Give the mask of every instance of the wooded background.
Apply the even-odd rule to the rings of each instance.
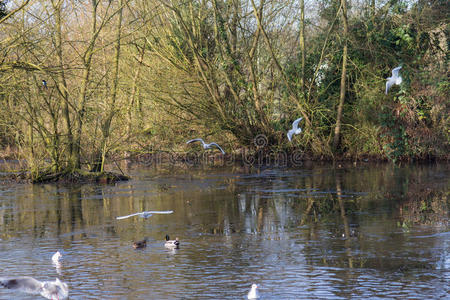
[[[368,157],[397,161],[407,159],[448,158],[449,142],[449,6],[447,1],[355,0],[273,0],[131,0],[91,1],[49,0],[0,1],[0,148],[5,156],[26,159],[29,168],[36,171],[86,168],[96,171],[103,170],[105,159],[161,151],[186,151],[185,140],[198,137],[218,142],[228,152],[252,145],[256,135],[264,133],[273,149],[300,150],[314,158],[357,158]],[[395,86],[385,95],[385,83],[393,68],[401,65],[402,86]],[[289,143],[285,134],[297,117],[304,131]]]

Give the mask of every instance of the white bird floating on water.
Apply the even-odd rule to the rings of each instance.
[[[247,297],[249,299],[259,299],[260,297],[258,290],[257,291],[258,286],[256,284],[252,284],[252,285]]]
[[[287,136],[290,142],[292,140],[292,136],[295,134],[300,134],[302,131],[302,129],[298,127],[298,123],[303,119],[302,117],[297,119],[292,123],[292,129],[288,131]]]
[[[23,292],[36,295],[39,294],[44,297],[48,299],[59,299],[59,300],[67,298],[69,293],[68,285],[57,278],[55,281],[39,281],[31,277],[23,276],[19,277],[12,277],[8,278],[0,277],[0,285],[6,288],[10,289],[19,290]]]
[[[204,142],[203,139],[199,138],[198,138],[187,141],[186,144],[188,144],[193,142],[200,141],[202,144],[204,149],[212,149],[213,146],[218,148],[222,153],[223,154],[225,154],[225,152],[218,144],[214,142],[210,143],[209,144]]]
[[[171,210],[169,211],[148,211],[140,212],[124,216],[116,217],[116,219],[125,219],[130,217],[139,215],[140,217],[144,218],[148,218],[154,214],[170,214],[174,212]]]
[[[62,256],[60,252],[58,250],[57,252],[53,254],[52,259],[53,266],[56,268],[56,272],[60,275],[61,275],[61,265],[60,261],[59,261]]]
[[[387,94],[392,85],[397,84],[395,85],[400,85],[402,82],[402,78],[399,74],[399,72],[402,67],[403,66],[401,66],[394,68],[392,71],[392,77],[389,77],[387,78],[385,94]]]
[[[62,256],[60,252],[58,250],[57,252],[53,254],[52,258],[52,262],[56,264],[59,264],[59,261]]]

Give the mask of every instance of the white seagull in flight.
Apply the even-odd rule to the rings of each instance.
[[[121,219],[125,219],[130,217],[139,215],[140,217],[144,218],[148,218],[154,214],[170,214],[174,212],[171,210],[169,211],[148,211],[140,212],[124,216],[117,217],[115,218],[119,220]]]
[[[10,289],[19,290],[23,292],[36,295],[39,294],[44,297],[48,299],[64,299],[68,297],[69,292],[68,285],[57,278],[55,281],[39,281],[31,277],[23,276],[18,277],[12,277],[6,278],[4,277],[0,277],[0,286]]]
[[[392,77],[389,77],[387,78],[385,94],[387,94],[392,85],[397,84],[395,85],[400,85],[402,82],[402,78],[399,74],[399,72],[402,67],[403,66],[401,66],[394,68],[392,71]]]
[[[295,134],[300,134],[302,131],[302,129],[298,127],[298,123],[302,120],[302,117],[297,119],[292,123],[292,129],[288,131],[287,136],[290,142],[292,140],[292,136]]]
[[[212,149],[213,146],[217,147],[222,153],[223,154],[225,154],[225,152],[218,144],[214,142],[210,143],[209,144],[204,142],[203,139],[199,138],[198,138],[187,141],[186,144],[188,144],[193,142],[200,141],[202,144],[204,149]]]

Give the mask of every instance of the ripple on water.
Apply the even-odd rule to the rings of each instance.
[[[411,200],[404,197],[413,181],[399,177],[398,170],[354,170],[337,176],[323,168],[318,170],[270,170],[249,176],[240,174],[204,174],[196,169],[195,175],[169,175],[157,177],[147,169],[138,179],[114,186],[59,187],[48,185],[13,187],[0,192],[0,264],[3,272],[9,275],[30,275],[45,281],[59,275],[49,259],[56,250],[62,251],[61,278],[70,285],[70,299],[244,299],[252,283],[257,283],[265,299],[403,299],[448,297],[450,282],[449,232],[447,227],[409,225],[407,230],[396,224],[409,216],[397,206]],[[119,223],[114,217],[150,208],[163,210],[174,209],[173,217],[157,216],[148,219],[132,218]],[[180,250],[165,250],[163,238],[167,234],[181,236]],[[7,290],[0,289],[0,299],[34,299],[33,296],[12,294]],[[132,241],[149,237],[147,248],[135,250],[131,247]],[[356,228],[358,234],[347,239],[341,237],[345,227]],[[398,190],[402,191],[401,203],[394,197],[388,198]],[[337,180],[343,197],[337,197]],[[430,178],[427,173],[417,183]],[[341,203],[347,211],[341,215]]]

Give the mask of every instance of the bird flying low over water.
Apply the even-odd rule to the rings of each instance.
[[[302,129],[298,127],[299,122],[303,119],[302,117],[297,119],[292,123],[292,129],[291,129],[287,132],[287,136],[290,142],[292,140],[292,136],[295,134],[300,134],[302,131]]]
[[[387,78],[385,94],[387,94],[389,89],[394,85],[394,84],[399,85],[402,83],[402,78],[399,74],[399,72],[402,67],[403,66],[401,66],[394,68],[392,71],[392,76]]]
[[[204,142],[203,139],[199,138],[195,138],[197,139],[193,139],[186,142],[186,144],[189,144],[193,142],[200,141],[202,144],[204,149],[212,149],[212,147],[216,147],[223,153],[221,154],[225,154],[225,152],[218,144],[214,142],[210,143],[209,144]]]
[[[69,292],[68,285],[57,278],[55,281],[39,281],[31,277],[25,276],[19,277],[11,277],[7,278],[3,277],[0,277],[0,286],[10,289],[18,290],[26,293],[38,295],[39,294],[44,297],[48,299],[64,299],[68,297]]]
[[[170,214],[174,212],[171,210],[169,211],[148,211],[140,212],[124,216],[117,217],[115,218],[119,220],[121,219],[125,219],[134,216],[139,216],[143,218],[148,218],[154,214]]]

